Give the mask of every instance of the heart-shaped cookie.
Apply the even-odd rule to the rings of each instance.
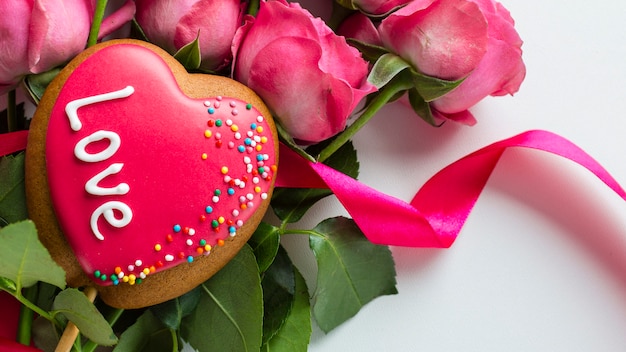
[[[87,50],[71,62],[51,84],[37,109],[29,138],[27,168],[27,195],[31,216],[38,226],[42,240],[53,256],[68,272],[68,283],[73,286],[96,285],[104,300],[113,306],[132,308],[155,304],[180,295],[201,283],[226,264],[249,239],[268,206],[277,164],[276,132],[269,111],[252,91],[237,82],[223,77],[200,74],[189,74],[170,56],[156,47],[140,41],[122,40],[103,43]]]

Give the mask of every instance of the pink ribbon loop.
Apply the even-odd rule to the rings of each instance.
[[[514,147],[529,148],[551,153],[569,159],[588,169],[621,197],[626,200],[626,193],[613,177],[596,161],[584,151],[566,139],[550,132],[538,130],[532,130],[492,144],[474,152],[445,167],[425,183],[412,200],[408,203],[375,190],[323,164],[309,162],[285,146],[281,146],[280,153],[281,162],[276,185],[280,187],[305,188],[330,188],[370,241],[379,244],[413,247],[432,247],[447,248],[454,242],[492,172],[506,149]]]

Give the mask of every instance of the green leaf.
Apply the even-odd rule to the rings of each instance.
[[[388,247],[373,244],[366,239],[353,220],[341,217],[328,219],[317,225],[309,239],[310,245],[315,255],[318,266],[317,286],[313,299],[314,303],[313,314],[318,324],[323,331],[328,332],[356,314],[363,306],[378,296],[397,293],[396,286],[394,262]]]
[[[305,280],[296,268],[292,266],[295,287],[294,288],[293,297],[288,315],[284,318],[279,330],[278,330],[267,340],[264,334],[264,343],[260,351],[269,352],[291,352],[306,351],[308,346],[311,334],[311,316],[309,296]],[[266,309],[266,314],[273,314]]]
[[[263,316],[263,303],[261,283],[257,263],[249,246],[244,246],[237,256],[231,260],[228,264],[209,280],[202,284],[202,294],[196,310],[182,321],[180,332],[181,337],[197,350],[204,351],[211,351],[218,347],[220,351],[250,352],[259,350],[261,345]]]
[[[280,329],[291,310],[293,304],[295,291],[295,277],[294,268],[285,250],[281,247],[273,263],[265,273],[262,282],[264,305],[263,334],[263,344],[273,337]]]
[[[4,277],[16,283],[18,289],[34,285],[38,281],[46,282],[61,288],[65,288],[65,271],[53,261],[48,251],[39,241],[34,223],[30,221],[24,221],[12,224],[0,229],[0,276]]]
[[[38,105],[44,93],[48,86],[51,82],[58,74],[61,70],[61,68],[55,68],[48,71],[42,73],[29,75],[25,77],[24,81],[26,90],[35,103],[37,105]]]
[[[278,118],[275,118],[275,125],[280,139],[284,144],[288,146],[294,151],[307,160],[312,161],[310,162],[315,162],[315,158],[309,154],[297,144],[293,138],[282,126]]]
[[[380,89],[388,83],[401,72],[408,68],[410,69],[410,64],[400,57],[390,52],[379,57],[372,69],[367,79],[368,82]]]
[[[372,63],[374,63],[382,56],[388,53],[390,51],[383,47],[364,42],[351,38],[346,38],[346,41],[352,46],[358,49],[363,57],[365,59]]]
[[[174,330],[179,329],[182,319],[193,312],[199,301],[201,294],[201,289],[198,287],[181,296],[154,306],[150,308],[153,314],[167,327]]]
[[[304,188],[300,189],[284,188],[275,188],[271,204],[276,215],[282,220],[291,223],[299,221],[314,204],[320,200],[332,194],[331,190],[325,189],[320,189]],[[336,170],[340,171],[349,176],[356,179],[359,173],[359,165],[356,150],[350,140],[323,162]],[[331,140],[308,148],[307,151],[312,155],[317,155]]]
[[[442,124],[438,124],[433,115],[429,103],[424,100],[414,87],[413,88],[409,90],[408,95],[410,104],[415,113],[426,122],[432,126],[438,127]]]
[[[123,332],[119,338],[119,342],[115,347],[113,352],[124,352],[129,351],[138,352],[173,351],[173,339],[171,331],[162,324],[161,320],[154,315],[151,310],[146,310],[136,321],[136,322]]]
[[[25,153],[21,153],[15,156],[7,156],[0,158],[0,228],[10,223],[24,220],[28,218],[25,197],[24,174],[24,167]]]
[[[12,294],[15,294],[17,290],[17,286],[16,285],[13,281],[3,277],[0,277],[0,290],[2,290],[8,292]]]
[[[280,244],[280,234],[278,228],[264,222],[261,222],[248,242],[252,249],[256,258],[260,273],[265,272],[272,263],[278,251]]]
[[[354,3],[354,0],[335,0],[338,4],[348,9],[355,10],[357,9],[357,7]]]
[[[201,64],[201,55],[199,39],[199,30],[198,34],[194,40],[180,48],[173,56],[188,70],[195,70],[199,68]]]
[[[422,98],[427,102],[431,102],[445,95],[460,85],[465,79],[465,78],[453,81],[445,80],[429,76],[413,71],[412,70],[413,79],[417,90]]]
[[[53,314],[55,315],[60,313],[76,325],[82,334],[94,342],[100,345],[109,346],[116,344],[118,340],[109,324],[91,301],[80,291],[74,288],[69,288],[60,292],[56,297],[53,304]]]

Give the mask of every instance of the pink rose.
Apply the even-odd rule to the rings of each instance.
[[[368,14],[375,15],[383,15],[413,0],[352,0],[351,3],[359,9],[364,12]]]
[[[449,93],[430,103],[437,117],[448,117],[471,124],[475,121],[467,110],[488,95],[503,95],[516,93],[525,75],[525,67],[521,58],[522,52],[521,47],[522,41],[514,28],[514,22],[509,13],[501,4],[491,0],[415,0],[382,21],[379,27],[380,36],[385,46],[409,62],[420,72],[427,75],[448,80],[454,80],[467,77],[461,85]]]
[[[0,49],[0,95],[16,87],[25,75],[44,72],[64,63],[82,51],[86,46],[95,7],[95,0],[52,0],[16,1],[2,0],[2,19],[0,19]],[[107,35],[130,20],[134,14],[134,1],[128,0],[124,5],[103,22],[100,33],[100,37]]]
[[[227,66],[231,60],[231,44],[236,30],[241,25],[243,10],[240,0],[137,0],[137,12],[136,19],[149,40],[172,54],[176,53],[183,46],[194,41],[198,35],[202,62],[200,68],[215,71]]]
[[[303,142],[312,143],[324,140],[340,132],[345,128],[347,119],[363,97],[376,89],[366,81],[369,66],[357,50],[349,46],[343,37],[336,36],[321,19],[315,18],[298,4],[281,1],[262,2],[256,18],[248,18],[246,23],[237,33],[233,45],[235,59],[233,67],[233,77],[253,89],[267,104],[281,124],[293,138]]]

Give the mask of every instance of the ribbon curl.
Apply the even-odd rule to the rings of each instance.
[[[429,247],[446,248],[452,245],[469,215],[493,170],[506,149],[514,147],[530,148],[555,154],[575,162],[588,169],[621,197],[626,201],[626,193],[613,177],[596,161],[579,147],[562,137],[550,132],[539,130],[532,130],[494,143],[465,156],[444,168],[427,181],[409,203],[382,193],[355,180],[346,175],[320,163],[313,163],[303,158],[287,147],[281,145],[280,153],[281,163],[276,183],[277,187],[304,188],[330,188],[369,240],[374,243],[388,245],[411,247]]]

